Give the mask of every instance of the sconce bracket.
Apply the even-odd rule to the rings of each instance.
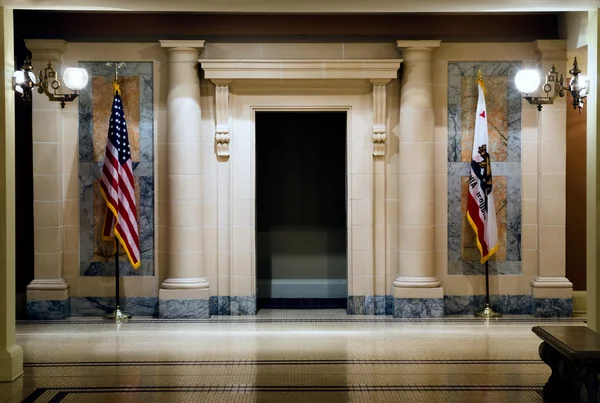
[[[542,110],[543,105],[549,105],[553,104],[556,97],[540,97],[524,96],[523,98],[528,101],[528,103],[533,105],[537,105],[538,112]],[[560,96],[564,96],[564,94]]]
[[[49,60],[43,74],[40,70],[37,81],[31,79],[30,74],[33,75],[31,63],[31,60],[27,57],[21,70],[24,72],[24,81],[20,83],[17,83],[15,77],[12,78],[12,87],[15,91],[17,86],[22,89],[22,98],[27,105],[31,102],[31,96],[34,87],[37,87],[37,92],[40,94],[45,94],[50,101],[60,102],[61,108],[65,108],[66,102],[72,102],[78,97],[79,93],[76,89],[71,93],[64,94],[56,92],[61,88],[60,80],[58,82],[57,74]]]

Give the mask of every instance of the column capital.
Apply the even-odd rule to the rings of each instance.
[[[396,44],[399,50],[430,50],[432,51],[441,46],[441,40],[397,40]]]
[[[166,48],[168,52],[169,62],[197,62],[199,57],[203,50],[205,45],[205,40],[159,40],[160,44],[162,48]]]
[[[26,47],[32,54],[32,59],[37,60],[60,61],[62,60],[62,56],[66,51],[68,45],[67,41],[54,39],[49,40],[43,39],[26,39],[25,42]]]
[[[403,62],[422,61],[431,61],[434,51],[440,47],[441,41],[439,40],[428,40],[418,41],[420,40],[410,41],[401,40],[397,41],[397,49],[402,53]]]
[[[534,47],[541,55],[542,60],[567,60],[567,45],[566,40],[558,39],[560,40],[537,40],[533,42]]]
[[[382,79],[369,79],[369,82],[374,86],[385,86],[393,79],[388,78],[384,78]]]

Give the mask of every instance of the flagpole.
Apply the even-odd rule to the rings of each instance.
[[[120,305],[120,294],[119,279],[120,275],[119,264],[119,243],[118,239],[115,243],[115,292],[116,297],[115,299],[116,305],[116,309],[118,312]],[[487,272],[487,261],[486,263],[486,274]],[[487,280],[486,282],[486,290],[487,288]]]
[[[113,320],[117,323],[131,319],[132,316],[123,312],[120,308],[120,287],[119,250],[119,245],[120,241],[115,237],[115,257],[114,261],[115,271],[115,305],[116,307],[112,314],[106,316],[106,319]],[[119,63],[110,63],[110,62],[105,65],[114,68],[114,82],[118,84],[118,69],[127,65],[123,62]]]
[[[485,305],[484,309],[475,313],[475,317],[492,318],[502,317],[501,313],[496,312],[492,309],[490,305],[489,282],[489,260],[486,260],[484,265],[485,269],[485,284],[486,288],[485,293],[486,291],[485,298]],[[485,198],[486,206],[488,201],[487,196],[487,192]]]
[[[115,282],[116,308],[112,314],[106,316],[106,318],[110,320],[114,320],[118,323],[126,320],[131,319],[132,316],[123,312],[120,308],[120,293],[119,280],[120,276],[119,263],[119,239],[115,239],[115,247]]]

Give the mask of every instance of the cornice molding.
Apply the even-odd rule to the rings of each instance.
[[[361,60],[338,59],[328,60],[287,60],[265,59],[200,59],[199,61],[207,79],[212,81],[217,80],[309,80],[322,79],[335,80],[339,79],[352,80],[389,80],[397,78],[397,72],[400,67],[402,59],[383,59]]]

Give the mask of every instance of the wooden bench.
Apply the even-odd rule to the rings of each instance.
[[[580,326],[537,326],[532,328],[533,332],[543,340],[539,347],[540,358],[551,368],[552,373],[544,388],[544,401],[565,403],[576,402],[595,403],[600,402],[598,398],[600,365],[600,334],[586,327]]]

